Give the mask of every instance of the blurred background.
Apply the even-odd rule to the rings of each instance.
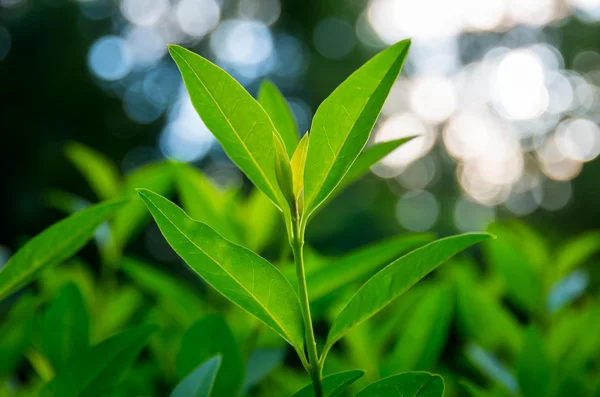
[[[600,0],[419,0],[325,0],[306,2],[271,0],[0,0],[0,129],[2,133],[2,223],[0,251],[6,258],[23,239],[36,233],[63,215],[49,208],[46,198],[50,188],[79,193],[83,200],[94,198],[91,189],[64,156],[64,144],[73,139],[96,149],[118,163],[123,173],[163,157],[196,164],[221,185],[242,184],[245,179],[226,156],[191,106],[175,64],[167,54],[167,43],[180,43],[224,67],[254,95],[262,79],[272,79],[289,100],[301,131],[307,131],[317,106],[341,81],[378,51],[399,40],[412,37],[411,54],[371,137],[376,142],[412,135],[422,136],[392,153],[372,169],[372,175],[348,190],[316,220],[309,237],[317,246],[339,251],[400,231],[436,231],[442,234],[483,229],[495,219],[521,217],[551,233],[558,230],[562,236],[598,226],[600,218],[598,173],[600,145]],[[155,240],[152,229],[137,241],[141,251]]]

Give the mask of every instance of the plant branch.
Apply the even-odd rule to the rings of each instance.
[[[303,249],[304,245],[304,230],[296,215],[292,217],[292,234],[290,237],[290,243],[293,252],[296,268],[296,273],[299,287],[300,301],[303,316],[305,332],[306,347],[309,363],[309,372],[314,386],[315,397],[324,397],[322,381],[322,366],[319,360],[312,322],[305,274]]]

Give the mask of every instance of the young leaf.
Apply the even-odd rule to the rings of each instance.
[[[170,397],[211,397],[212,392],[216,377],[222,362],[222,356],[216,355],[199,366],[193,371],[183,380],[177,386],[170,395]]]
[[[552,370],[550,361],[544,347],[543,337],[539,333],[534,327],[530,327],[526,332],[522,351],[517,364],[517,375],[521,393],[523,397],[544,397],[549,396],[552,389]]]
[[[365,372],[360,370],[352,370],[350,371],[342,372],[329,375],[323,378],[323,391],[325,397],[339,397],[346,389],[350,385],[363,376]],[[314,397],[314,389],[312,383],[303,388],[291,397]]]
[[[158,328],[152,324],[124,331],[98,344],[79,353],[77,357],[49,384],[43,396],[72,397],[88,397],[102,395],[118,385],[124,378],[128,370],[136,360],[151,334]]]
[[[117,197],[121,189],[119,172],[115,164],[102,154],[86,146],[76,142],[71,142],[66,145],[65,151],[69,159],[85,178],[99,199],[104,200],[112,199]]]
[[[274,168],[274,153],[272,149],[272,137],[275,127],[267,114],[255,99],[232,77],[219,67],[198,55],[177,45],[169,45],[169,52],[179,68],[193,105],[203,121],[221,144],[224,150],[231,159],[247,176],[261,190],[278,206],[283,209],[283,202],[279,193]]]
[[[355,397],[396,397],[400,396],[423,397],[442,397],[444,394],[444,382],[441,376],[432,374],[425,372],[407,372],[382,379],[368,386],[357,394]]]
[[[433,240],[433,234],[411,234],[399,236],[352,251],[330,264],[321,267],[307,275],[307,283],[310,300],[314,301],[348,284],[365,279],[373,274],[394,259],[419,247]]]
[[[490,237],[487,233],[469,233],[438,240],[415,250],[395,261],[380,271],[365,283],[351,299],[336,319],[329,331],[324,351],[325,354],[331,347],[336,342],[355,326],[365,321],[403,293],[413,285],[447,260],[467,248]]]
[[[126,200],[116,200],[95,205],[87,208],[66,218],[51,226],[35,237],[30,240],[15,254],[8,261],[0,270],[0,300],[5,298],[10,294],[34,279],[37,274],[42,268],[55,265],[70,257],[85,245],[93,236],[95,231],[102,223],[106,221],[118,210],[124,207]]]
[[[219,292],[242,308],[255,316],[270,327],[298,350],[302,350],[304,331],[299,303],[295,293],[286,278],[269,262],[247,249],[228,242],[206,225],[192,220],[178,207],[163,197],[143,188],[139,193],[151,212],[166,240],[185,261],[194,270]]]
[[[199,170],[187,164],[176,164],[176,177],[178,193],[184,210],[188,213],[191,218],[200,221],[209,225],[225,238],[234,242],[241,242],[241,237],[233,224],[227,214],[226,201],[223,192],[219,191],[207,177]]]
[[[397,343],[382,369],[382,376],[388,376],[395,373],[413,370],[430,370],[434,368],[447,340],[450,328],[453,304],[453,295],[448,287],[440,287],[432,291],[415,307],[406,327]]]
[[[299,143],[295,150],[291,159],[291,165],[293,177],[293,189],[295,197],[299,198],[301,193],[304,186],[304,172],[307,152],[309,140],[309,135],[307,132],[302,138]]]
[[[258,99],[260,104],[269,116],[277,130],[285,145],[289,157],[291,158],[299,141],[299,135],[295,119],[291,110],[284,97],[274,84],[267,80],[264,80],[259,90]]]
[[[215,396],[233,396],[238,394],[244,379],[244,367],[239,347],[228,325],[222,317],[217,315],[208,315],[191,326],[184,335],[181,342],[181,347],[177,356],[177,372],[180,377],[186,376],[200,364],[204,362],[210,357],[218,354],[222,356],[221,368],[214,382],[213,392]]]
[[[73,284],[66,284],[59,292],[55,299],[46,310],[44,314],[40,339],[41,348],[44,354],[52,364],[56,372],[60,372],[75,356],[89,347],[90,334],[89,315],[81,294],[78,288]]]
[[[401,69],[409,49],[410,41],[406,40],[394,45],[377,55],[355,72],[332,93],[318,108],[312,123],[311,134],[306,163],[304,197],[306,212],[309,215],[331,194],[358,156],[367,142],[372,128],[387,96]]]
[[[290,208],[293,212],[295,205],[295,197],[294,193],[292,171],[289,159],[287,155],[282,141],[276,134],[273,134],[273,145],[275,153],[275,160],[274,164],[275,172],[278,184],[281,191]]]

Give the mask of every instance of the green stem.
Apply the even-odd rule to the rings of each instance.
[[[305,275],[303,250],[304,244],[304,231],[298,222],[297,217],[293,217],[292,223],[293,225],[290,243],[293,252],[296,268],[296,272],[299,288],[300,300],[304,323],[305,331],[306,347],[308,355],[309,366],[309,370],[314,387],[315,397],[324,397],[322,381],[322,365],[318,358],[317,347],[313,329]]]

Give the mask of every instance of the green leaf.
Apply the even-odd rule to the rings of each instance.
[[[126,201],[118,200],[94,205],[68,217],[51,226],[35,237],[30,240],[14,255],[10,259],[0,271],[0,300],[5,298],[10,294],[34,279],[42,268],[58,264],[71,256],[84,246],[93,236],[95,231],[102,223],[106,221],[118,210],[124,207]]]
[[[89,315],[81,293],[75,284],[67,284],[61,289],[56,297],[46,310],[44,314],[40,339],[41,348],[44,354],[52,364],[56,372],[60,372],[75,356],[89,347],[90,336]]]
[[[125,327],[129,321],[144,303],[143,295],[138,289],[128,285],[126,285],[109,294],[99,290],[98,295],[104,297],[97,304],[94,322],[95,326],[92,340],[100,340],[112,335]]]
[[[368,386],[357,394],[355,397],[396,397],[400,396],[421,397],[442,397],[444,393],[444,382],[441,376],[432,374],[425,372],[409,372],[391,376],[380,380]]]
[[[282,141],[276,134],[273,134],[273,145],[275,152],[275,156],[274,165],[277,182],[280,189],[291,210],[294,211],[295,203],[295,197],[294,192],[292,171],[289,159]]]
[[[126,175],[123,195],[132,198],[129,204],[117,213],[114,220],[111,225],[111,231],[118,246],[122,248],[142,229],[144,225],[149,219],[149,215],[143,203],[137,194],[136,189],[141,188],[145,188],[166,196],[171,192],[173,183],[173,168],[171,163],[164,161],[142,166],[138,168]]]
[[[557,253],[556,262],[556,273],[554,279],[556,280],[560,279],[566,275],[572,270],[582,264],[596,253],[600,251],[600,231],[588,231],[567,241],[560,249]]]
[[[124,257],[120,268],[138,285],[153,296],[165,310],[175,317],[178,322],[186,327],[203,315],[207,313],[209,309],[206,304],[196,292],[182,281],[167,273],[151,265],[129,257]]]
[[[215,396],[234,396],[239,393],[244,379],[244,366],[240,349],[228,325],[222,317],[217,315],[208,315],[191,326],[185,333],[181,342],[181,347],[177,356],[177,372],[180,377],[186,376],[200,364],[216,354],[222,355],[221,369],[217,375],[214,383],[213,392]]]
[[[380,271],[365,283],[351,299],[335,320],[329,332],[324,351],[325,353],[352,328],[365,321],[387,305],[444,262],[465,249],[490,237],[487,233],[469,233],[438,240],[415,250],[395,261]]]
[[[350,385],[363,376],[365,372],[360,370],[351,370],[348,371],[332,374],[323,378],[323,389],[325,397],[339,397],[346,389]],[[314,397],[314,391],[312,382],[293,395],[293,397]]]
[[[199,170],[187,164],[176,164],[176,178],[179,197],[181,201],[183,209],[188,213],[191,218],[209,225],[216,231],[224,237],[233,242],[241,242],[241,237],[239,232],[232,223],[227,213],[226,201],[223,193]]]
[[[404,40],[392,46],[374,57],[354,73],[344,82],[319,106],[313,120],[306,162],[304,196],[306,212],[308,216],[331,194],[358,156],[367,142],[372,128],[391,88],[398,76],[409,50],[410,40]]]
[[[258,384],[276,368],[283,363],[285,356],[285,349],[267,348],[255,350],[250,356],[246,364],[246,377],[242,389],[242,394],[246,393],[253,387]]]
[[[408,323],[393,350],[382,369],[382,376],[387,376],[396,373],[414,370],[430,370],[434,368],[448,338],[453,306],[453,295],[449,287],[440,287],[431,291],[413,308],[413,312],[408,319]]]
[[[272,137],[275,127],[267,114],[259,103],[232,77],[219,67],[198,55],[177,45],[169,45],[169,51],[179,68],[193,105],[205,124],[221,144],[224,150],[231,159],[247,176],[261,190],[279,207],[283,209],[283,200],[278,189],[274,168],[274,152],[272,146]]]
[[[299,303],[296,295],[286,278],[269,262],[247,249],[228,242],[206,225],[192,220],[178,207],[163,197],[148,190],[142,189],[138,192],[146,203],[167,241],[186,263],[218,291],[233,302],[269,326],[298,350],[302,351],[304,331]]]
[[[291,165],[293,177],[293,188],[295,197],[298,199],[303,191],[304,183],[304,172],[306,160],[306,156],[308,147],[309,139],[309,135],[308,133],[303,136],[295,150],[291,159]]]
[[[475,384],[465,379],[460,379],[459,383],[466,392],[472,397],[492,397],[492,395],[485,391]]]
[[[199,366],[182,381],[177,386],[170,395],[170,397],[211,397],[212,392],[216,377],[222,362],[222,356],[216,355]]]
[[[540,334],[534,327],[530,327],[527,331],[525,335],[522,351],[517,364],[517,375],[521,393],[523,397],[542,397],[549,396],[552,389],[552,368],[547,354],[545,350],[543,338]]]
[[[384,142],[376,143],[368,147],[362,152],[360,154],[336,189],[336,192],[341,190],[361,177],[368,172],[371,166],[372,166],[399,147],[415,138],[415,136],[412,136]]]
[[[71,142],[66,145],[65,150],[67,157],[85,178],[99,199],[104,200],[112,199],[117,197],[121,189],[120,184],[120,174],[115,164],[101,153],[77,142]]]
[[[149,325],[124,331],[92,347],[81,352],[68,366],[62,373],[57,374],[56,378],[50,384],[43,396],[78,397],[89,397],[101,395],[108,392],[122,381],[152,334],[158,327]]]
[[[299,134],[294,116],[284,97],[278,89],[271,81],[264,80],[259,90],[258,99],[260,104],[269,116],[282,139],[288,155],[291,158],[299,141]]]
[[[370,276],[394,259],[433,240],[433,234],[423,234],[409,234],[396,237],[370,245],[364,248],[360,248],[349,253],[334,261],[311,272],[307,276],[307,283],[310,301],[314,301],[342,287]]]

